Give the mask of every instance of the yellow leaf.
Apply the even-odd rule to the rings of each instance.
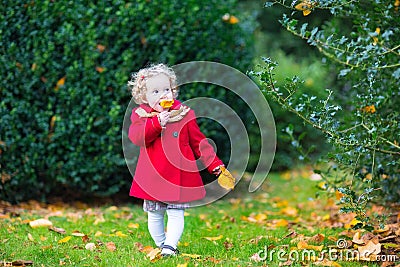
[[[223,235],[220,235],[216,237],[204,237],[202,238],[206,239],[210,241],[214,241],[219,240],[223,238]]]
[[[138,229],[139,228],[139,224],[137,223],[129,223],[128,226],[128,228]]]
[[[355,218],[353,218],[352,221],[351,221],[348,223],[344,225],[344,228],[348,229],[353,227],[358,224],[363,223]]]
[[[43,227],[47,227],[52,226],[52,222],[46,219],[39,219],[29,222],[29,225],[33,228]]]
[[[277,227],[286,227],[289,223],[287,220],[283,219],[278,219],[273,222],[275,223],[274,226]]]
[[[236,17],[232,15],[231,15],[229,19],[229,23],[232,24],[237,24],[239,21],[240,20]]]
[[[41,236],[40,237],[41,242],[42,241],[46,241],[47,239],[47,237]]]
[[[322,250],[324,246],[322,245],[318,246],[312,245],[307,244],[305,241],[300,241],[297,245],[297,247],[299,250],[303,249],[307,249],[319,251],[323,251]]]
[[[31,70],[34,71],[36,70],[37,66],[36,62],[35,64],[34,62],[31,67]]]
[[[225,189],[229,190],[230,189],[234,189],[235,183],[235,179],[231,174],[225,167],[221,166],[221,173],[218,177],[218,184]]]
[[[176,267],[187,267],[188,265],[187,261],[186,263],[176,265],[178,266]]]
[[[303,16],[306,16],[310,14],[314,6],[314,4],[310,2],[312,1],[306,0],[296,5],[294,8],[298,10],[303,12]]]
[[[165,99],[160,101],[160,106],[164,108],[164,109],[168,109],[169,108],[173,105],[174,101],[174,99]]]
[[[64,238],[59,240],[58,243],[59,244],[68,242],[72,237],[73,236],[67,236]]]
[[[115,235],[119,237],[127,237],[127,235],[122,233],[121,231],[117,231]]]
[[[181,253],[183,254],[179,254],[184,257],[188,257],[194,259],[200,259],[202,255],[196,254],[191,254]]]
[[[65,83],[66,78],[65,76],[63,77],[57,81],[56,87],[53,89],[56,91],[58,91],[60,87],[64,85]]]

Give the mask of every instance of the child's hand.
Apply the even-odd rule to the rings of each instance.
[[[166,111],[163,111],[157,115],[161,126],[164,127],[165,127],[165,126],[169,120],[170,116],[170,112]]]

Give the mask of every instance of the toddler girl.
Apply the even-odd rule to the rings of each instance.
[[[196,160],[200,160],[210,173],[217,175],[226,170],[223,166],[223,162],[217,157],[213,148],[208,142],[197,124],[194,111],[176,99],[178,92],[176,76],[173,70],[164,64],[158,64],[140,70],[132,75],[132,79],[128,82],[128,86],[132,93],[134,100],[140,106],[132,110],[131,123],[128,134],[131,141],[141,147],[135,173],[129,195],[144,199],[143,209],[148,213],[148,229],[156,245],[162,249],[161,256],[175,255],[177,251],[177,244],[181,237],[184,227],[184,209],[189,207],[189,203],[203,198],[206,193],[197,167]],[[164,231],[164,218],[167,213],[167,232]]]

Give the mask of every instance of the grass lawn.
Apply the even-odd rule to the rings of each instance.
[[[18,260],[32,261],[34,266],[264,266],[379,266],[378,263],[322,260],[316,259],[323,251],[336,248],[336,241],[343,237],[348,240],[352,240],[349,234],[346,238],[346,229],[352,221],[352,215],[338,215],[333,201],[326,198],[315,199],[318,182],[311,181],[308,174],[292,172],[283,175],[271,174],[261,188],[255,194],[246,192],[246,181],[242,180],[237,188],[225,198],[211,205],[188,209],[185,218],[185,230],[179,246],[180,256],[165,259],[157,257],[151,261],[153,243],[147,229],[146,214],[140,205],[106,206],[95,207],[80,203],[68,205],[62,203],[47,205],[33,202],[15,207],[5,207],[7,212],[0,217],[0,266],[11,266],[11,262]],[[52,222],[53,226],[64,229],[65,233],[50,230],[46,227],[32,228],[28,222],[41,218],[45,218]],[[314,258],[301,257],[303,250],[316,253]]]

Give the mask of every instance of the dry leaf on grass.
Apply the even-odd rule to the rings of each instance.
[[[46,219],[36,219],[38,220],[30,221],[29,224],[32,228],[46,227],[49,227],[53,225],[52,222]]]
[[[50,225],[49,230],[52,231],[56,232],[60,234],[65,234],[66,232],[63,228],[53,227],[55,226],[51,226]]]
[[[88,250],[93,251],[96,247],[97,246],[93,243],[88,243],[85,245],[85,249]]]
[[[205,239],[210,241],[214,241],[219,240],[223,238],[223,235],[220,235],[216,237],[202,237]]]
[[[109,251],[113,252],[117,249],[115,243],[113,242],[108,242],[106,243],[106,247]]]

